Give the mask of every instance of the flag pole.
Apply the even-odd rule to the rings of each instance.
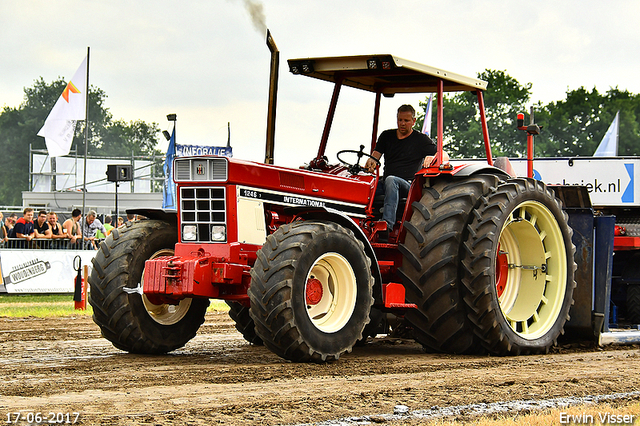
[[[86,199],[86,189],[87,167],[88,146],[89,132],[89,63],[90,47],[87,47],[87,70],[86,83],[85,94],[86,98],[85,113],[85,133],[84,138],[85,150],[84,154],[83,181],[82,213],[85,217]]]

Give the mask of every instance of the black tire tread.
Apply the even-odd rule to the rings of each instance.
[[[258,252],[257,259],[251,271],[252,281],[248,291],[251,303],[250,313],[255,325],[256,332],[266,347],[281,357],[297,362],[323,362],[336,360],[343,354],[351,351],[357,340],[363,340],[363,331],[369,320],[365,321],[353,337],[353,344],[337,353],[328,353],[311,346],[302,337],[295,321],[291,299],[293,283],[293,275],[299,255],[314,238],[332,233],[346,233],[359,245],[370,270],[371,260],[364,255],[364,245],[354,237],[353,232],[332,222],[309,222],[297,221],[290,224],[282,225],[275,233],[268,236],[266,242]],[[373,303],[373,296],[367,301],[369,311]],[[373,277],[369,276],[369,282],[373,284]]]
[[[133,353],[159,354],[168,352],[183,346],[195,335],[199,327],[204,321],[204,315],[209,304],[209,299],[193,299],[190,310],[184,318],[175,326],[166,326],[148,327],[148,322],[153,320],[143,317],[148,315],[139,294],[129,294],[123,291],[123,287],[136,288],[140,280],[145,259],[139,258],[145,251],[149,251],[150,244],[165,246],[152,249],[172,248],[177,240],[175,228],[165,222],[154,220],[144,220],[137,222],[127,222],[123,227],[117,228],[101,244],[98,252],[92,261],[93,268],[89,278],[90,291],[88,300],[93,309],[93,320],[100,327],[102,335],[110,341],[116,348]]]
[[[250,308],[238,302],[232,301],[225,301],[229,307],[229,316],[234,321],[236,329],[241,333],[246,341],[253,345],[259,346],[263,344],[262,339],[256,334],[254,322],[250,315]]]
[[[460,274],[461,245],[464,240],[467,227],[471,220],[470,214],[479,203],[480,198],[498,184],[499,177],[491,175],[477,175],[462,179],[443,179],[424,189],[421,201],[412,203],[413,211],[411,219],[404,224],[408,231],[404,242],[400,244],[399,248],[403,256],[403,266],[398,270],[405,284],[407,301],[416,304],[418,308],[407,312],[405,318],[413,327],[416,340],[429,351],[453,353],[469,353],[476,352],[480,346],[467,321],[465,306],[461,299],[460,286],[461,272]]]
[[[626,302],[626,320],[633,324],[640,324],[640,285],[636,284],[632,284],[627,287]]]
[[[463,244],[467,253],[463,262],[464,276],[463,282],[464,299],[474,331],[488,352],[495,355],[515,355],[548,352],[551,346],[557,344],[557,337],[564,332],[564,325],[569,318],[569,309],[573,303],[572,294],[575,287],[574,272],[577,267],[575,261],[575,247],[571,241],[573,231],[567,224],[568,215],[562,209],[562,203],[544,183],[533,179],[523,178],[513,178],[497,187],[495,191],[482,199],[482,205],[477,209],[473,223],[469,225],[469,239]],[[563,232],[569,265],[567,265],[568,279],[564,307],[554,325],[556,332],[550,331],[547,336],[532,342],[519,342],[508,336],[509,330],[502,330],[506,325],[496,298],[493,294],[491,287],[495,288],[495,279],[491,272],[491,265],[496,264],[491,254],[499,239],[501,218],[513,211],[510,207],[519,197],[523,199],[535,199],[546,202],[558,213],[556,219]]]

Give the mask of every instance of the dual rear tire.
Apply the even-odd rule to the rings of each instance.
[[[404,258],[401,270],[407,289],[407,300],[418,305],[417,311],[407,313],[406,319],[414,326],[416,338],[427,350],[454,353],[489,353],[497,355],[547,352],[563,331],[573,300],[575,261],[575,248],[571,242],[572,231],[567,224],[567,217],[554,193],[541,182],[530,179],[510,179],[504,182],[482,175],[458,181],[442,181],[425,190],[421,201],[413,206],[414,211],[410,222],[405,224],[407,237],[401,248]]]

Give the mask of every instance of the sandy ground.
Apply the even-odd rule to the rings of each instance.
[[[384,338],[373,339],[336,362],[322,365],[289,363],[274,355],[264,348],[247,344],[236,331],[226,313],[209,313],[197,336],[182,349],[165,356],[140,356],[121,352],[100,336],[99,330],[89,317],[45,319],[0,318],[0,422],[6,422],[8,414],[20,411],[27,413],[79,413],[78,424],[126,425],[196,425],[227,424],[257,425],[304,424],[357,416],[391,413],[399,403],[413,410],[491,402],[607,394],[640,391],[640,349],[633,347],[596,348],[587,343],[566,345],[548,355],[499,358],[427,354],[411,340]],[[426,421],[405,421],[400,424],[426,424]],[[378,418],[377,423],[400,425]]]

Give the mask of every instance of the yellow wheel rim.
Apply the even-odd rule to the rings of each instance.
[[[563,306],[567,285],[567,256],[562,231],[556,219],[547,207],[536,201],[522,202],[510,215],[501,230],[499,241],[500,254],[506,256],[508,267],[507,277],[502,279],[504,288],[498,298],[500,309],[512,330],[523,338],[531,340],[544,336],[555,324]]]
[[[333,333],[342,329],[352,316],[355,309],[357,296],[357,283],[355,274],[347,259],[338,253],[333,252],[324,254],[316,260],[307,277],[305,284],[305,289],[307,312],[313,324],[321,331],[327,333]],[[310,296],[310,286],[314,287],[314,297]]]

